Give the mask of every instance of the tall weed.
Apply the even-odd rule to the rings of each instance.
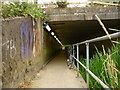
[[[97,48],[98,47],[94,47],[96,48],[96,55],[95,53],[92,58],[90,59],[90,63],[89,67],[90,65],[89,69],[101,80],[109,87],[112,88],[118,88],[119,85],[118,80],[120,78],[118,78],[120,74],[120,64],[119,66],[120,58],[120,45],[115,45],[117,46],[110,48],[112,49],[108,49],[106,52],[103,45],[103,51],[99,51]],[[99,84],[98,84],[96,80],[90,76],[90,88],[101,88],[103,87]],[[86,72],[83,67],[80,67],[80,72],[84,79],[86,79]],[[80,59],[83,64],[86,65],[86,59],[82,58]]]

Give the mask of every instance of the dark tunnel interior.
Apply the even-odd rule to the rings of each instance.
[[[58,37],[63,44],[64,45],[70,45],[81,42],[87,40],[88,40],[99,37],[106,35],[105,31],[103,29],[97,20],[85,20],[87,21],[82,20],[78,21],[80,20],[76,21],[63,21],[57,22],[59,21],[55,22],[48,22],[53,31]],[[110,40],[104,40],[106,41],[102,41],[91,43],[90,44],[90,57],[92,57],[92,56],[96,51],[95,46],[100,50],[102,50],[103,45],[104,46],[106,50],[112,46],[112,44]],[[119,26],[120,19],[118,20],[102,20],[102,21],[104,25],[108,31],[109,34],[116,33],[116,31],[109,30],[109,28],[118,29],[120,29],[120,24]],[[85,45],[81,45],[79,46],[80,50],[80,56],[85,57],[86,57],[86,50]],[[75,48],[76,50],[76,47]]]

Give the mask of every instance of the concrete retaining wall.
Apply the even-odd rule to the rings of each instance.
[[[51,36],[47,35],[47,31],[46,33],[42,28],[42,22],[40,19],[38,22],[37,28],[35,29],[33,28],[33,24],[31,18],[18,17],[16,18],[6,19],[2,20],[2,53],[3,71],[3,88],[16,88],[23,84],[23,82],[27,82],[28,81],[41,69],[44,64],[48,62],[48,59],[53,57],[53,53],[57,52],[59,49],[58,45],[59,46],[56,42]],[[46,52],[47,54],[43,53]],[[44,42],[46,43],[43,43]]]
[[[0,89],[2,89],[2,47],[0,46]],[[0,45],[3,45],[2,44],[2,20],[0,20]]]

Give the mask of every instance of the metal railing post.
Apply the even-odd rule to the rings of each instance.
[[[79,61],[79,45],[77,45],[77,58]],[[77,61],[77,69],[79,72],[79,63]]]
[[[89,43],[86,43],[86,60],[87,58],[86,65],[87,69],[89,69]],[[87,71],[86,72],[86,78],[88,89],[89,87],[89,75]]]
[[[74,50],[74,44],[73,46],[73,51],[72,49],[73,55],[74,56],[75,55]],[[75,65],[75,62],[73,58],[73,65]]]
[[[105,83],[104,85],[104,81],[103,83],[96,75],[93,74],[95,73],[91,72],[88,68],[87,70],[87,67],[78,60],[76,59],[78,58],[72,57],[78,62],[79,62],[80,65],[93,77],[105,90],[111,90]]]

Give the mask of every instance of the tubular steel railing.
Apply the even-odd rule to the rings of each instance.
[[[87,72],[86,73],[86,78],[88,89],[89,87],[89,74],[104,88],[108,90],[110,90],[110,89],[105,83],[104,85],[104,81],[103,83],[95,74],[94,76],[94,72],[93,74],[89,69],[89,45],[90,43],[100,41],[109,39],[108,35],[107,35],[100,37],[89,40],[88,40],[78,43],[72,45],[73,49],[73,53],[72,56],[77,62],[77,71],[79,67],[79,63]],[[79,45],[82,45],[80,44],[85,44],[86,46],[86,57],[87,61],[86,62],[86,66],[83,65],[79,60]],[[111,39],[120,37],[120,32],[116,32],[118,33],[110,34]],[[75,46],[77,46],[77,58],[75,58],[74,51]]]

